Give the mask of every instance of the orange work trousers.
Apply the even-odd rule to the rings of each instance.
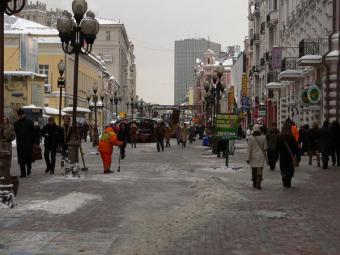
[[[104,170],[105,171],[109,171],[111,166],[112,154],[101,152],[101,157],[103,162]]]

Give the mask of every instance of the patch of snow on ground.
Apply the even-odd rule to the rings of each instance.
[[[91,194],[83,193],[78,193],[74,192],[69,194],[50,201],[35,201],[30,205],[27,206],[26,210],[36,211],[40,210],[45,211],[51,214],[59,215],[63,215],[70,214],[75,212],[82,207],[86,206],[89,203],[94,200],[101,200],[101,196]]]
[[[259,216],[264,217],[270,219],[285,219],[287,218],[287,214],[285,212],[279,211],[268,211],[262,210],[255,213]]]

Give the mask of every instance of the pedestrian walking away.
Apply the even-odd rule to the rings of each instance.
[[[16,134],[17,150],[18,162],[20,166],[21,178],[31,175],[32,163],[32,152],[34,144],[34,125],[32,120],[26,118],[24,111],[20,108],[17,113],[19,119],[15,122],[14,126],[15,134]]]
[[[323,169],[328,169],[329,157],[332,153],[332,138],[331,131],[329,127],[329,123],[328,121],[324,121],[322,128],[320,130],[320,150],[322,158],[322,164]]]
[[[176,137],[177,141],[177,144],[180,145],[181,139],[181,129],[180,124],[177,124],[177,126],[175,132]]]
[[[292,133],[290,124],[287,122],[283,125],[280,136],[278,140],[278,149],[280,161],[280,168],[282,179],[283,186],[286,188],[290,188],[291,186],[292,179],[294,175],[295,169],[297,166],[297,162],[300,161],[300,156],[299,156],[297,143]]]
[[[103,163],[104,170],[104,174],[112,173],[114,172],[110,170],[112,159],[113,146],[122,146],[123,142],[118,141],[117,136],[112,127],[107,127],[104,131],[102,135],[100,140],[98,149],[101,155],[101,156]]]
[[[188,140],[189,131],[188,128],[188,124],[186,123],[184,123],[184,125],[182,129],[181,130],[180,140],[182,144],[182,147],[185,148]]]
[[[253,187],[258,188],[256,189],[261,189],[261,183],[263,179],[263,169],[266,163],[266,156],[267,144],[266,137],[262,134],[260,125],[256,124],[255,124],[253,128],[253,135],[248,138],[247,157],[247,162],[250,166],[252,171],[252,177]]]
[[[136,122],[135,121],[133,122],[132,123],[130,127],[130,140],[132,148],[136,148],[137,139],[138,135],[138,126]]]
[[[309,165],[312,165],[313,157],[314,156],[316,156],[317,160],[317,166],[320,167],[320,132],[318,124],[315,122],[312,127],[309,131],[308,133],[309,147],[309,153],[308,151],[309,159]]]
[[[333,165],[337,165],[339,168],[340,164],[340,126],[338,122],[337,121],[333,121],[331,127],[332,145],[332,161]]]
[[[276,164],[276,163],[278,160],[277,142],[280,134],[278,129],[276,123],[273,123],[271,128],[267,130],[267,132],[266,136],[268,149],[267,151],[268,163],[272,171],[275,170]]]
[[[164,151],[164,143],[165,133],[165,129],[164,122],[159,122],[161,123],[157,123],[157,126],[155,130],[156,143],[157,147],[157,151],[160,152],[161,150]]]
[[[119,124],[118,139],[118,140],[122,142],[122,145],[120,147],[120,159],[124,159],[125,157],[126,146],[127,144],[129,133],[124,122],[122,122]]]
[[[44,157],[46,164],[46,168],[45,173],[55,174],[54,173],[55,169],[56,157],[57,147],[61,144],[60,137],[60,128],[55,124],[55,120],[53,117],[49,117],[48,120],[48,124],[43,127],[42,132],[42,137],[44,137]]]
[[[85,142],[87,142],[88,133],[90,128],[87,122],[85,121],[83,125],[83,137]]]
[[[165,137],[166,147],[170,147],[171,146],[170,142],[171,138],[171,129],[168,123],[165,128]]]

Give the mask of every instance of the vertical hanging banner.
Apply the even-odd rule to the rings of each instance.
[[[273,47],[272,52],[272,68],[275,69],[280,69],[282,65],[283,48],[281,47]]]
[[[242,96],[246,96],[244,97],[248,96],[248,75],[245,73],[243,73],[242,78],[242,90],[241,92]]]

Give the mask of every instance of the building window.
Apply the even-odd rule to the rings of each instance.
[[[45,84],[48,84],[49,82],[49,65],[39,65],[39,74],[41,74],[46,75],[45,82]]]
[[[111,35],[110,31],[106,31],[106,40],[109,41],[111,40]]]

